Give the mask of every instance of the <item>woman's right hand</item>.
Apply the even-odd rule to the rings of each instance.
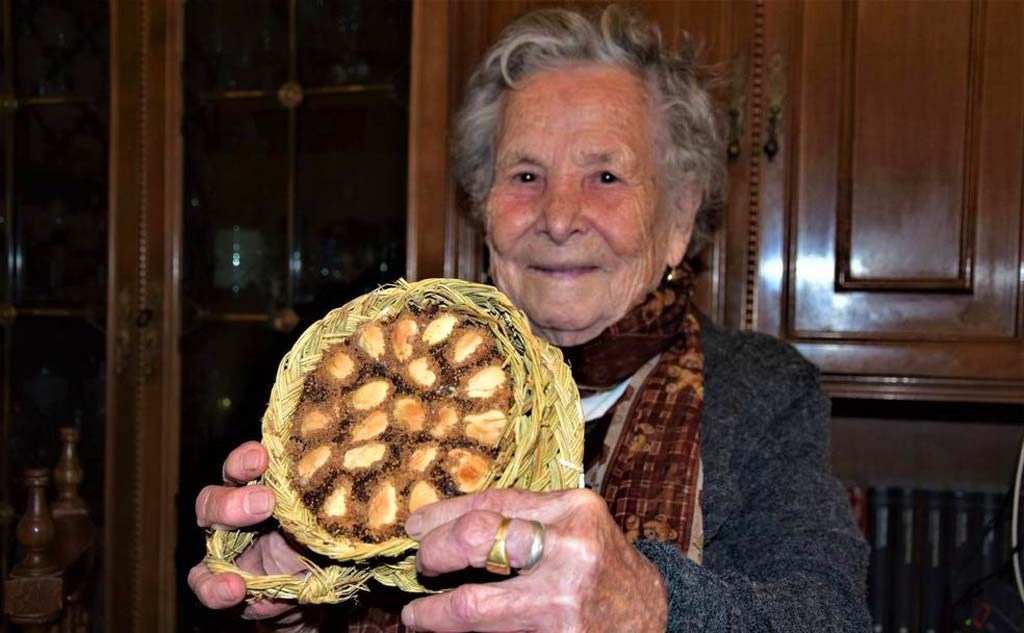
[[[271,516],[275,500],[273,493],[264,485],[245,485],[262,475],[268,465],[268,454],[260,443],[253,441],[241,445],[230,453],[224,463],[222,472],[225,485],[204,487],[196,499],[196,516],[199,527],[232,530],[258,524]],[[260,575],[291,574],[306,571],[296,551],[278,531],[274,530],[258,538],[253,545],[236,559],[235,564],[246,572]],[[190,570],[188,579],[190,587],[204,605],[213,609],[225,609],[239,604],[245,599],[246,589],[244,580],[235,573],[213,573],[201,562]],[[254,620],[276,619],[275,624],[292,631],[313,630],[305,618],[306,613],[297,609],[293,601],[265,599],[248,602],[242,613],[243,618]]]

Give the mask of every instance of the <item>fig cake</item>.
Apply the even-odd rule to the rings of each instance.
[[[233,572],[245,579],[248,596],[296,600],[300,604],[341,603],[378,584],[409,592],[437,591],[439,587],[420,584],[414,551],[419,545],[403,533],[409,513],[429,502],[489,488],[513,488],[537,492],[569,489],[582,485],[583,419],[578,390],[559,349],[532,334],[527,317],[493,286],[457,279],[425,279],[382,286],[333,309],[304,330],[281,360],[261,422],[262,440],[270,460],[260,482],[275,494],[274,518],[285,535],[307,551],[301,558],[310,573],[254,575],[235,563],[265,531],[260,525],[237,530],[216,529],[207,535],[206,565],[213,573]]]
[[[352,542],[379,543],[404,535],[404,522],[410,513],[427,503],[480,490],[487,481],[510,420],[512,400],[511,374],[490,330],[455,311],[435,306],[420,308],[407,306],[392,317],[368,320],[357,327],[347,339],[327,347],[315,369],[306,375],[286,446],[290,464],[290,479],[303,504],[327,533]]]

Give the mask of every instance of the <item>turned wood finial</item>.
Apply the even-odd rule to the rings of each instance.
[[[57,497],[53,504],[55,516],[66,512],[85,513],[87,509],[84,501],[79,494],[79,488],[84,478],[84,473],[79,460],[78,453],[79,429],[71,427],[63,427],[59,429],[60,437],[60,457],[53,474],[57,490]]]
[[[11,573],[15,576],[41,576],[57,572],[59,568],[50,555],[49,548],[55,533],[54,523],[47,508],[46,493],[50,475],[46,469],[27,469],[25,473],[25,482],[28,489],[26,510],[16,529],[17,540],[24,552],[24,556]]]
[[[64,427],[60,429],[60,458],[53,472],[57,490],[57,497],[53,503],[52,516],[56,529],[55,543],[51,550],[58,564],[65,568],[71,565],[92,547],[94,539],[94,528],[91,522],[86,504],[80,495],[80,486],[85,477],[78,455],[79,432],[76,428]]]

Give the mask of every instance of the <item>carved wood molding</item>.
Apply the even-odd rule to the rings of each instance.
[[[107,629],[113,631],[175,631],[175,574],[172,560],[175,545],[178,424],[177,415],[178,351],[177,266],[180,237],[180,100],[181,3],[113,1],[111,5],[110,188],[110,267],[108,293],[108,357],[105,498],[106,508],[104,560]]]
[[[1012,403],[1024,404],[1024,381],[993,381],[881,376],[870,376],[826,373],[821,375],[820,382],[824,391],[833,398],[960,402]]]
[[[751,89],[750,100],[750,151],[746,253],[746,269],[744,281],[744,297],[742,327],[746,330],[753,330],[756,325],[759,268],[760,210],[762,163],[760,148],[763,142],[763,113],[765,97],[764,82],[764,74],[766,62],[765,31],[765,0],[757,0],[754,9],[754,25],[751,55],[750,72]]]
[[[836,341],[832,343],[817,341],[792,341],[799,352],[821,369],[821,382],[833,396],[866,398],[1024,403],[1024,352],[1020,345],[1008,345],[1003,342],[965,343],[942,343],[906,342],[895,344],[860,341]]]

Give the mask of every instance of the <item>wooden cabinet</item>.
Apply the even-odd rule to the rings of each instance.
[[[751,162],[749,186],[758,188],[756,213],[733,208],[731,217],[748,212],[755,274],[743,290],[751,299],[727,316],[730,323],[766,331],[790,341],[821,368],[833,396],[1024,402],[1024,359],[1021,334],[1022,175],[1024,171],[1024,6],[1021,2],[769,3],[754,6],[766,26],[761,109],[769,115],[759,160]],[[763,146],[771,139],[773,108],[778,118],[774,132],[779,151],[771,158]]]
[[[684,28],[704,40],[706,59],[728,73],[718,94],[736,150],[729,161],[730,192],[722,229],[703,257],[708,269],[697,293],[705,312],[729,326],[766,332],[791,342],[822,369],[825,387],[833,396],[938,400],[1024,402],[1024,245],[1022,220],[1024,153],[1024,2],[796,2],[778,1],[634,3],[661,25],[667,40],[675,42]],[[472,66],[505,25],[523,11],[560,2],[453,3],[451,94],[458,96]],[[480,242],[453,211],[445,273],[480,278]]]
[[[203,554],[203,533],[195,525],[192,507],[199,486],[220,480],[220,461],[240,439],[254,439],[275,366],[299,333],[297,318],[316,318],[353,295],[402,275],[409,257],[421,257],[434,244],[427,238],[405,247],[407,183],[412,217],[430,204],[437,180],[429,160],[406,167],[407,143],[434,143],[428,129],[447,102],[429,62],[438,51],[440,21],[426,2],[248,2],[197,3],[111,0],[87,9],[56,9],[52,3],[2,3],[4,55],[0,63],[0,144],[7,159],[0,228],[8,238],[4,259],[26,270],[0,269],[0,377],[13,384],[0,407],[0,567],[10,568],[13,525],[12,479],[31,463],[51,465],[57,425],[82,426],[86,497],[99,520],[103,542],[92,626],[111,631],[250,630],[236,615],[200,610],[186,583],[188,570]]]

